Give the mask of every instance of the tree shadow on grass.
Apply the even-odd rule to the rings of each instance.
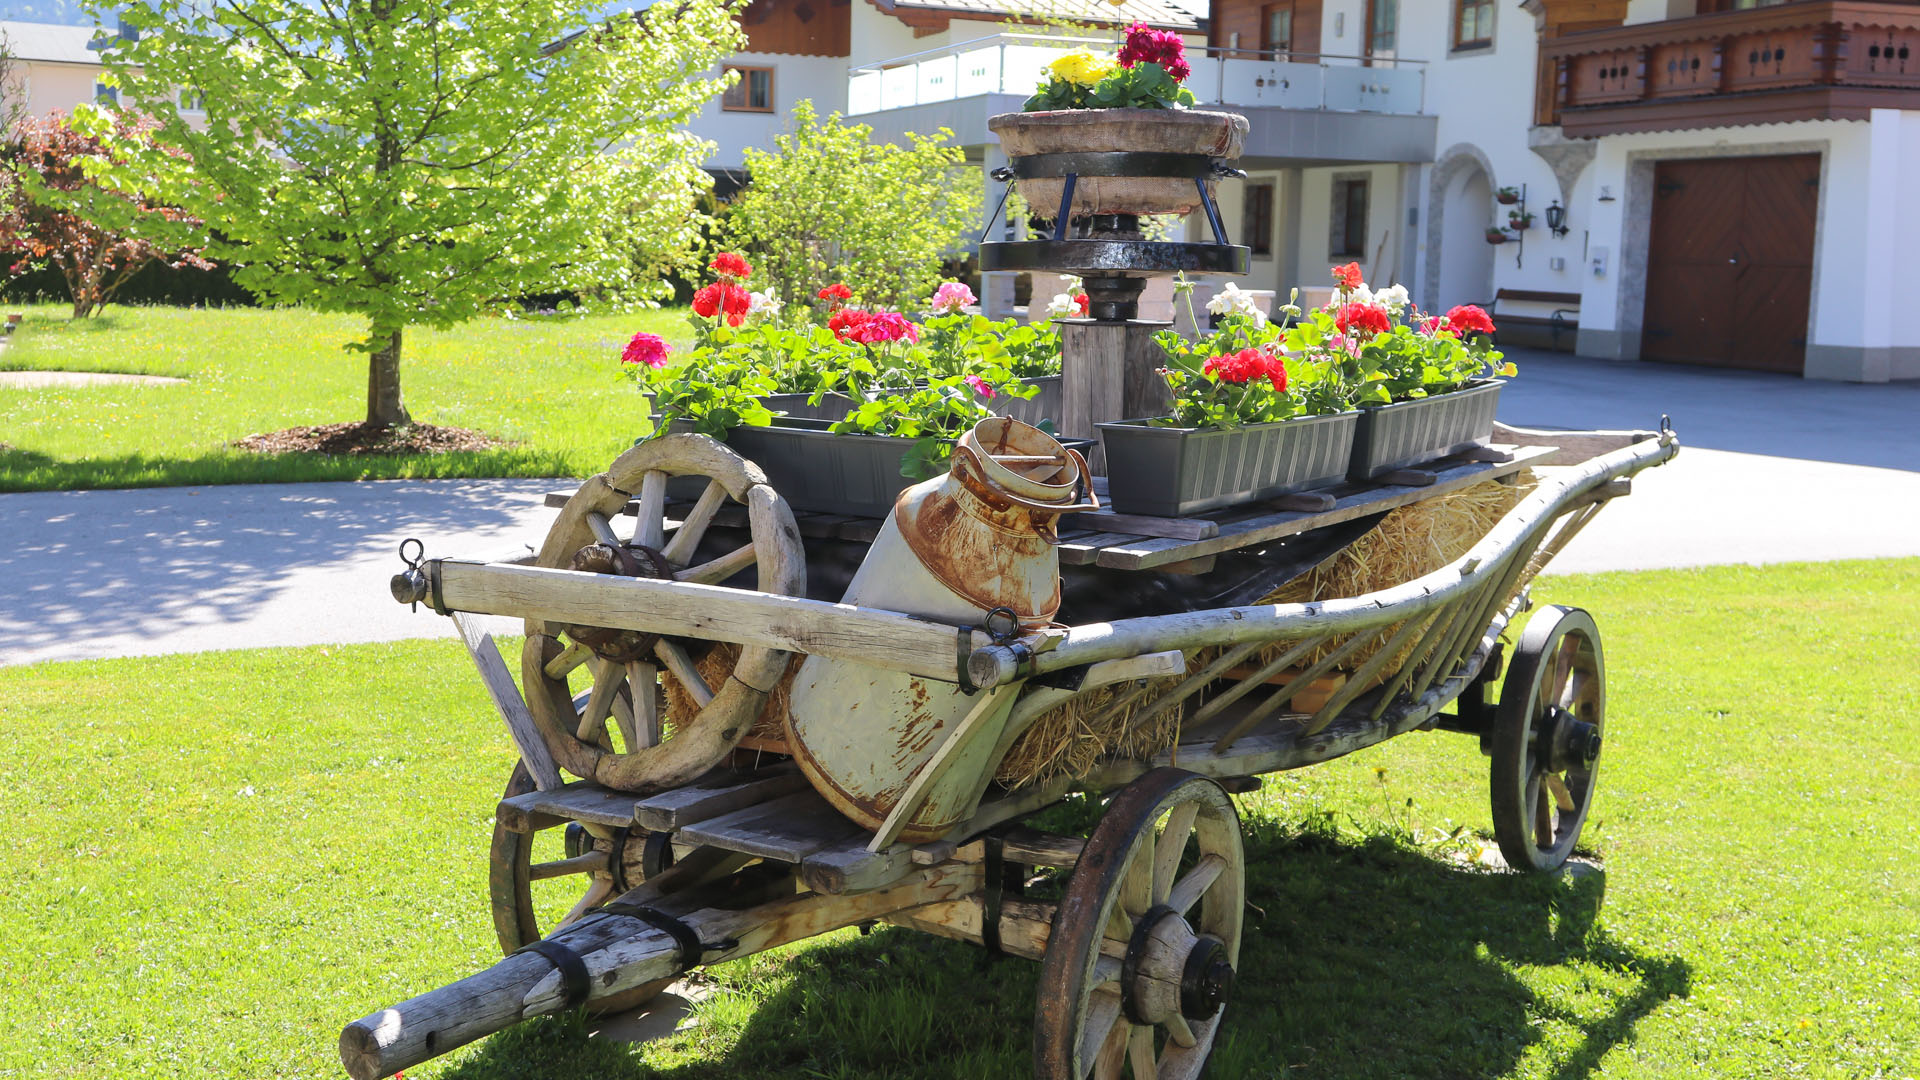
[[[1520,1073],[1569,1080],[1585,1077],[1655,1009],[1690,992],[1691,968],[1680,958],[1643,954],[1616,939],[1598,924],[1605,874],[1542,878],[1487,872],[1440,858],[1391,837],[1354,838],[1317,826],[1249,820],[1249,913],[1239,979],[1209,1077],[1496,1077]],[[1037,966],[1017,959],[986,961],[980,949],[895,928],[800,952],[761,977],[781,983],[740,1021],[741,1001],[708,1000],[701,1025],[674,1037],[696,1053],[711,1039],[707,1059],[655,1070],[630,1046],[594,1038],[580,1017],[543,1019],[495,1037],[444,1074],[459,1080],[514,1080],[556,1075],[624,1080],[660,1076],[683,1080],[758,1077],[974,1077],[1028,1075]]]

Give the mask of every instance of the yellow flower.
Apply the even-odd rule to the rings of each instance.
[[[1065,54],[1048,66],[1051,74],[1075,85],[1089,87],[1096,84],[1113,70],[1114,66],[1111,61],[1098,57],[1087,50],[1081,49]]]

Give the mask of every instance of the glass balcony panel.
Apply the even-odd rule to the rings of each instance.
[[[918,103],[923,104],[955,99],[958,76],[957,57],[947,56],[923,61],[916,65],[918,73]]]

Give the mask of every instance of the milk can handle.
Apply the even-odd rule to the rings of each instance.
[[[1051,514],[1098,511],[1101,504],[1093,491],[1090,469],[1083,455],[1071,448],[1062,447],[1063,452],[1077,471],[1071,502],[1065,504],[1045,502],[1024,497],[995,486],[996,495],[1015,505]],[[958,443],[955,447],[955,454],[965,454],[984,479],[985,475],[979,460],[980,454],[971,447]]]

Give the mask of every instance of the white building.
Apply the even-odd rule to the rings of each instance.
[[[9,21],[0,21],[0,34],[14,62],[11,83],[0,90],[9,105],[24,101],[24,115],[43,116],[53,110],[70,113],[76,104],[115,97],[115,91],[102,82],[101,46],[116,40],[90,27]]]
[[[1859,381],[1920,378],[1920,321],[1899,317],[1905,255],[1920,249],[1920,170],[1920,1],[1892,0],[1215,0],[1204,23],[1163,8],[1153,18],[1211,44],[1194,52],[1191,86],[1203,103],[1249,116],[1248,183],[1223,185],[1222,207],[1235,241],[1255,249],[1250,289],[1327,285],[1326,267],[1358,260],[1374,283],[1404,282],[1430,310],[1467,302],[1491,304],[1505,340],[1532,341],[1600,357],[1674,360]],[[798,96],[853,113],[883,137],[947,126],[987,166],[1000,160],[985,118],[1020,107],[1050,45],[1010,34],[1008,7],[968,0],[922,5],[885,0],[852,0],[818,10],[846,15],[846,53],[836,38],[801,58],[756,36],[753,57],[771,66],[764,124],[772,126]],[[758,0],[770,25],[816,0]],[[850,76],[844,98],[826,79],[841,54]]]

